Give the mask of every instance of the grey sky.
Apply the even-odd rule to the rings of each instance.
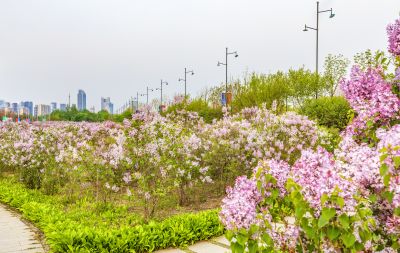
[[[196,74],[188,78],[188,93],[197,94],[206,87],[217,85],[224,81],[224,68],[216,66],[217,61],[224,59],[225,46],[238,51],[240,58],[230,59],[229,74],[231,78],[241,77],[247,72],[258,72],[269,73],[280,69],[285,70],[302,66],[314,69],[315,45],[315,35],[314,31],[302,32],[304,24],[315,26],[315,11],[316,5],[314,0],[157,0],[0,0],[0,98],[10,101],[32,100],[36,103],[66,102],[69,91],[74,104],[78,89],[83,89],[87,92],[88,107],[93,105],[99,110],[101,96],[110,96],[116,107],[138,91],[144,94],[146,84],[157,88],[161,78],[171,83],[164,91],[170,96],[183,91],[183,85],[177,82],[185,66],[192,68]],[[341,53],[350,59],[355,53],[368,49],[387,49],[386,25],[399,16],[400,0],[321,0],[321,9],[333,8],[336,14],[335,19],[329,19],[327,14],[320,17],[320,63],[328,53]],[[153,92],[150,98],[159,97],[159,92]]]

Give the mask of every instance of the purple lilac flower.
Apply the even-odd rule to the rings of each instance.
[[[245,176],[241,176],[236,179],[235,186],[227,189],[227,196],[223,199],[222,210],[220,213],[220,219],[227,229],[232,230],[244,228],[247,229],[253,224],[257,223],[256,217],[257,215],[256,209],[257,205],[261,200],[261,195],[257,188],[255,180],[249,179]]]
[[[356,193],[357,189],[356,185],[344,178],[338,173],[333,155],[322,148],[318,148],[316,152],[309,150],[303,151],[300,159],[292,167],[293,178],[302,188],[302,193],[305,199],[309,202],[310,206],[316,209],[316,214],[318,214],[322,207],[321,203],[321,199],[324,194],[331,196],[334,192],[338,191],[338,195],[345,200],[345,205],[342,211],[353,212],[356,202],[353,197]]]
[[[400,56],[400,19],[397,19],[394,24],[389,24],[387,28],[388,40],[389,44],[388,49],[389,52],[396,56]]]

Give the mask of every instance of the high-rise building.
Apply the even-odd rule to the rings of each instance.
[[[67,107],[67,104],[61,103],[60,106],[60,110],[62,111],[66,111]]]
[[[89,110],[90,112],[95,113],[95,107],[93,105]]]
[[[111,114],[113,114],[113,104],[110,100],[110,97],[104,98],[102,96],[101,101],[101,110],[103,110],[107,111]]]
[[[33,102],[29,101],[24,101],[20,103],[21,107],[24,107],[28,109],[29,113],[29,115],[33,115],[34,112],[33,111],[34,107],[33,109]]]
[[[5,108],[5,103],[7,103],[3,100],[0,100],[0,108]]]
[[[35,117],[49,115],[51,113],[51,109],[50,105],[40,104],[36,105],[35,105],[34,109]]]
[[[30,114],[29,108],[25,107],[20,107],[19,110],[18,115],[24,115],[29,116]]]
[[[109,113],[112,114],[113,114],[113,103],[110,102],[109,105]]]
[[[51,112],[55,111],[56,109],[57,111],[57,103],[56,102],[52,102],[51,105]]]
[[[78,100],[78,110],[83,111],[81,110],[86,110],[86,94],[83,90],[79,90],[78,93],[77,102]]]
[[[18,103],[12,103],[11,106],[11,108],[14,113],[18,113],[18,109],[19,107]]]

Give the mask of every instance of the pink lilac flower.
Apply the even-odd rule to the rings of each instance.
[[[335,150],[336,160],[336,167],[341,174],[355,183],[360,186],[360,189],[363,193],[368,194],[368,189],[372,188],[378,190],[383,188],[383,182],[380,173],[380,154],[376,148],[370,147],[365,143],[358,144],[351,135],[344,135],[339,145],[338,149]]]
[[[222,203],[222,209],[219,215],[222,223],[224,224],[227,229],[232,230],[244,228],[247,229],[253,224],[257,223],[256,217],[257,215],[256,209],[257,205],[261,200],[261,195],[257,188],[255,180],[249,179],[245,176],[241,176],[236,179],[235,186],[227,189],[227,196],[223,199]]]
[[[400,81],[400,67],[398,67],[395,71],[395,76],[394,80],[396,81]]]
[[[387,28],[388,40],[389,44],[388,49],[389,52],[396,56],[400,56],[400,19],[397,19],[394,24],[389,24]]]
[[[274,248],[276,249],[285,250],[285,252],[291,252],[296,249],[296,248],[300,233],[300,229],[298,226],[291,224],[282,224],[272,223],[271,225],[271,229],[267,229],[267,232],[270,236],[274,242]]]
[[[400,236],[400,216],[396,216],[394,215],[391,217],[387,217],[386,223],[385,226],[385,230],[386,230],[388,234],[397,235],[395,236]]]
[[[331,196],[334,192],[338,191],[338,195],[345,200],[345,205],[342,211],[349,212],[353,212],[356,202],[353,197],[357,191],[357,186],[344,178],[337,172],[335,161],[332,154],[331,154],[322,148],[318,148],[316,152],[309,150],[303,151],[300,159],[292,167],[293,180],[302,187],[302,193],[305,199],[309,202],[310,206],[316,209],[316,214],[318,214],[322,207],[321,203],[321,199],[324,194]]]
[[[378,129],[376,133],[377,138],[380,140],[377,146],[377,150],[385,150],[384,154],[388,155],[383,162],[389,167],[389,172],[391,176],[389,184],[389,190],[391,190],[394,195],[393,198],[392,203],[394,207],[400,207],[400,168],[396,168],[394,160],[395,157],[400,157],[400,125],[396,125],[387,130],[383,129]]]
[[[383,119],[390,119],[396,114],[397,114],[400,108],[400,100],[394,93],[393,95],[391,84],[383,79],[380,72],[371,68],[364,72],[357,65],[352,68],[351,78],[347,81],[342,81],[341,88],[344,92],[345,96],[354,110],[364,117],[372,117],[376,120]]]
[[[285,185],[289,175],[291,169],[288,163],[284,161],[276,160],[271,160],[263,161],[259,162],[258,166],[254,169],[253,174],[254,175],[256,175],[258,171],[260,175],[260,176],[257,180],[262,182],[263,184],[263,188],[266,189],[267,193],[269,192],[268,189],[272,186],[270,185],[264,185],[265,179],[266,181],[265,176],[268,174],[272,176],[272,177],[276,179],[276,184],[281,196],[283,196],[286,194],[286,190]]]

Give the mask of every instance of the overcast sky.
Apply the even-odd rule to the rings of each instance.
[[[66,102],[70,91],[72,104],[76,102],[78,88],[86,91],[88,107],[93,106],[99,109],[101,96],[110,96],[117,107],[137,92],[145,93],[147,83],[152,88],[159,87],[160,79],[168,81],[170,85],[164,88],[169,96],[183,91],[183,84],[178,83],[178,78],[183,76],[184,66],[193,69],[196,75],[188,77],[188,92],[195,95],[205,88],[220,84],[225,79],[224,68],[216,66],[217,60],[224,60],[225,46],[238,51],[239,58],[230,58],[229,77],[234,78],[242,77],[248,72],[266,73],[304,66],[311,69],[315,69],[315,31],[302,32],[305,23],[315,27],[316,2],[308,0],[119,0],[0,0],[0,98],[11,102],[31,99],[35,103]],[[327,14],[320,14],[320,66],[328,53],[342,54],[349,58],[366,49],[387,49],[386,25],[399,16],[400,0],[321,0],[321,9],[333,8],[336,16],[330,20]],[[159,92],[153,92],[149,98],[159,97]]]

